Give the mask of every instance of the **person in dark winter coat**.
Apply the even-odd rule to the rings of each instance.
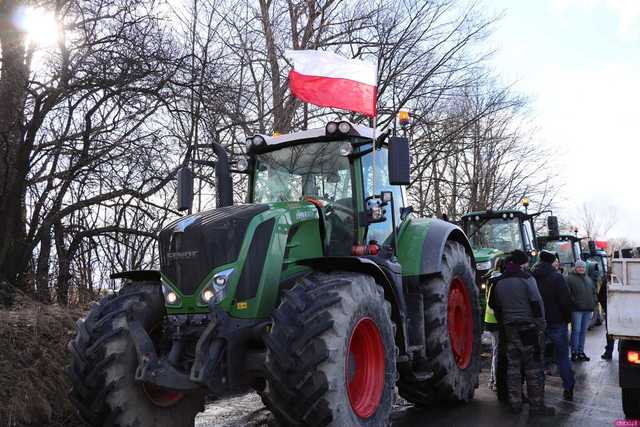
[[[489,305],[494,311],[500,326],[504,330],[507,364],[507,372],[506,379],[509,403],[513,412],[520,412],[522,408],[522,368],[526,379],[531,415],[555,415],[555,409],[544,404],[544,374],[542,358],[543,343],[542,335],[545,329],[544,310],[543,303],[534,278],[521,267],[528,264],[528,255],[522,251],[517,250],[512,252],[506,260],[505,271],[493,288],[489,298]]]
[[[604,275],[600,288],[598,292],[598,301],[604,311],[605,323],[607,318],[607,279]],[[615,342],[615,339],[607,333],[606,336],[606,341],[605,352],[601,356],[602,359],[607,360],[611,360]]]
[[[535,279],[544,304],[545,318],[547,324],[545,335],[553,344],[556,362],[563,384],[565,400],[572,400],[575,381],[569,358],[568,324],[571,320],[572,307],[568,287],[563,276],[553,265],[557,256],[551,252],[542,250],[540,254],[540,261],[532,268],[532,274]]]
[[[500,333],[497,321],[494,312],[488,305],[489,298],[487,298],[484,321],[486,330],[491,334],[492,353],[491,364],[491,368],[488,387],[492,390],[497,392],[497,377],[498,355]],[[490,277],[487,282],[487,295],[490,296],[493,288],[501,276],[504,269],[504,258],[498,258],[494,269]]]
[[[590,359],[584,352],[584,345],[587,329],[597,302],[597,298],[595,285],[589,276],[585,274],[586,264],[584,261],[577,261],[574,270],[567,275],[567,282],[571,298],[572,306],[572,317],[571,321],[572,325],[571,339],[572,355],[571,357],[572,361],[589,361]]]

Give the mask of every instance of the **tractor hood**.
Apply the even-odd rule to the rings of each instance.
[[[268,210],[270,205],[262,204],[252,204],[248,205],[234,205],[190,215],[176,220],[163,229],[159,235],[161,272],[185,294],[192,294],[213,268],[229,263],[237,259],[249,225],[252,219],[257,215]]]

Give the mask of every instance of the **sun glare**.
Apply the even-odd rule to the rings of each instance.
[[[27,37],[27,42],[38,47],[45,47],[54,45],[57,43],[60,33],[60,28],[55,18],[54,13],[43,8],[39,8],[25,7],[18,11],[14,17],[14,22],[17,27],[26,33]]]

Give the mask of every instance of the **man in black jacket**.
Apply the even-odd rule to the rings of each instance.
[[[489,305],[494,311],[499,324],[504,330],[507,364],[507,385],[509,402],[513,412],[522,411],[522,370],[524,369],[530,406],[530,415],[555,415],[555,409],[544,404],[544,373],[542,363],[542,335],[545,329],[544,309],[541,297],[533,277],[521,268],[528,263],[528,256],[522,251],[516,250],[511,253],[506,261],[505,271],[495,285],[489,297]]]
[[[568,287],[562,274],[557,271],[553,264],[556,258],[554,253],[543,250],[540,254],[540,261],[533,267],[532,272],[535,279],[544,304],[545,317],[547,325],[545,333],[554,346],[556,361],[563,384],[565,400],[572,400],[575,381],[569,358],[568,324],[571,320],[571,301]]]

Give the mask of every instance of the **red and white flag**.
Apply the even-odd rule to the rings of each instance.
[[[362,61],[345,58],[330,52],[311,50],[287,50],[284,55],[292,61],[293,67],[289,74],[289,83],[292,93],[298,98],[304,101],[315,105],[343,109],[361,113],[370,116],[376,116],[377,74],[376,66]]]

